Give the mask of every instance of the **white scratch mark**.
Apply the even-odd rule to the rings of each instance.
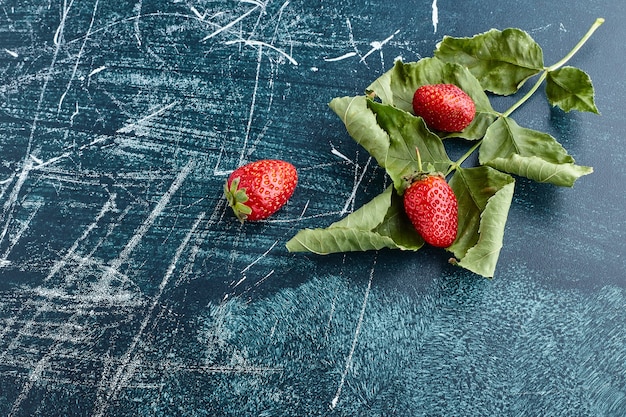
[[[200,42],[203,42],[217,35],[222,32],[227,30],[238,23],[239,22],[244,19],[260,7],[257,4],[256,6],[224,26],[221,27],[212,33],[202,38]]]
[[[49,359],[55,355],[62,341],[57,341],[47,353],[39,360],[34,368],[29,372],[28,379],[14,403],[8,417],[16,416],[22,404],[27,397],[35,383],[41,378],[49,362]]]
[[[16,58],[20,55],[17,52],[4,48],[4,51],[8,54],[14,58]]]
[[[62,94],[58,104],[57,113],[60,113],[63,102],[70,89],[72,83],[75,77],[78,67],[80,61],[84,52],[85,46],[89,38],[95,19],[96,12],[98,7],[99,0],[96,0],[93,9],[90,23],[76,58],[74,65],[73,70],[65,90]]]
[[[32,154],[31,153],[30,157],[34,162],[38,164],[42,164],[44,162],[39,158],[37,157]]]
[[[19,193],[28,176],[33,165],[30,159],[25,162],[21,172],[7,200],[4,205],[1,218],[6,219],[4,226],[0,235],[0,244],[3,241],[8,231],[12,218],[12,210],[16,204],[18,199]]]
[[[106,286],[112,277],[127,260],[132,252],[140,242],[151,227],[154,222],[161,214],[169,203],[173,195],[175,194],[191,171],[194,165],[194,161],[189,161],[184,168],[180,172],[165,194],[161,198],[150,214],[135,232],[131,238],[115,260],[111,261],[110,268],[103,275],[102,283]]]
[[[354,164],[354,162],[342,153],[339,151],[331,144],[331,153],[352,164]]]
[[[299,217],[301,220],[304,216],[304,215],[306,212],[310,203],[310,200],[307,200]]]
[[[175,271],[177,265],[185,249],[188,245],[192,237],[199,226],[206,216],[206,212],[201,212],[197,217],[194,223],[179,246],[166,272],[166,273],[159,286],[159,290],[158,297],[160,297],[162,293]],[[152,305],[156,305],[156,299]]]
[[[153,315],[153,313],[159,303],[165,288],[176,269],[176,267],[182,255],[200,224],[204,219],[206,215],[203,211],[196,219],[193,225],[179,245],[171,262],[159,285],[159,290],[152,300],[150,307],[143,320],[132,342],[122,358],[119,366],[109,385],[109,389],[102,395],[98,395],[97,403],[93,416],[96,417],[103,416],[110,401],[115,398],[123,386],[125,382],[131,378],[138,363],[137,359],[133,360],[133,355]],[[176,182],[179,187],[187,174],[178,177]],[[190,164],[188,164],[183,171],[190,171]]]
[[[258,46],[260,47],[263,46],[267,47],[279,53],[288,59],[290,63],[294,65],[294,66],[298,66],[298,62],[289,54],[282,50],[268,43],[261,41],[256,40],[240,39],[236,39],[225,42],[226,45],[230,45],[238,43],[243,43],[246,45],[255,47]]]
[[[0,215],[0,221],[4,222],[4,226],[0,236],[0,245],[4,239],[12,219],[12,213],[17,201],[22,188],[33,166],[30,157],[31,151],[41,111],[41,108],[48,85],[54,70],[60,49],[60,40],[69,9],[74,1],[72,0],[67,7],[64,0],[64,12],[60,23],[55,34],[54,42],[56,46],[53,55],[51,63],[45,76],[43,84],[37,104],[34,118],[31,127],[27,146],[25,154],[26,156],[21,171],[15,184],[8,198],[3,207],[2,213]]]
[[[554,25],[551,23],[547,24],[547,25],[536,28],[531,29],[529,32],[532,33],[542,32],[546,31]],[[562,27],[562,22],[561,25]]]
[[[336,309],[339,292],[339,287],[335,285],[333,298],[331,302],[330,309],[326,326],[326,329],[324,334],[324,338],[327,339],[332,328],[332,324],[334,317]],[[343,264],[345,265],[346,256],[344,253],[343,260]],[[340,275],[343,275],[343,269],[340,269]]]
[[[8,257],[15,246],[19,241],[23,233],[28,229],[30,224],[43,204],[43,202],[37,202],[35,208],[32,212],[29,217],[26,221],[22,223],[20,228],[13,238],[11,239],[11,243],[4,253],[0,261],[0,265],[7,265],[11,263],[8,261]]]
[[[76,251],[81,242],[83,242],[98,225],[99,221],[110,211],[116,208],[115,202],[116,194],[112,193],[97,215],[94,220],[85,230],[82,234],[73,244],[61,260],[57,261],[53,266],[44,281],[48,281],[53,277],[67,264],[68,260],[73,259]]]
[[[282,219],[266,220],[266,222],[271,223],[286,223],[299,222],[305,220],[317,218],[330,217],[335,217],[343,214],[337,210],[333,212],[327,212],[314,215],[306,216],[300,216],[294,219]]]
[[[63,13],[58,26],[53,37],[53,42],[57,47],[60,45],[62,34],[64,27],[69,11],[73,4],[74,0],[71,0],[68,6],[65,0],[64,0]]]
[[[262,61],[262,47],[259,47],[257,62],[257,66],[256,70],[255,81],[250,108],[249,115],[246,128],[246,133],[244,138],[244,142],[241,151],[239,161],[239,165],[243,165],[245,161],[245,154],[247,150],[247,145],[249,141],[251,129],[253,121],[253,117],[256,105],[256,101],[260,78],[261,65]]]
[[[394,33],[382,41],[375,41],[370,44],[372,48],[372,49],[365,54],[360,60],[360,62],[364,62],[368,56],[372,54],[373,52],[381,50],[384,45],[394,38],[394,36],[400,32],[400,30],[396,30]]]
[[[71,116],[70,117],[70,124],[72,127],[74,123],[74,119],[79,113],[79,105],[77,100],[75,103],[75,109]]]
[[[349,41],[353,48],[356,54],[362,57],[362,56],[358,48],[354,39],[353,31],[350,19],[346,17],[346,25],[348,29],[348,31]]]
[[[193,6],[189,6],[190,10],[196,15],[199,20],[204,20],[206,16],[206,12],[203,14],[202,14]]]
[[[273,44],[278,34],[278,31],[283,12],[285,8],[289,5],[289,1],[288,0],[283,3],[279,10],[278,16],[275,20],[276,22],[274,33],[272,39],[270,43]]]
[[[103,65],[91,71],[88,75],[89,78],[93,76],[106,69],[107,67]]]
[[[139,21],[141,16],[142,6],[142,0],[139,0],[136,4],[133,9],[134,13],[136,10],[136,18],[134,21],[134,31],[135,37],[137,41],[138,46],[141,47],[142,43],[141,34],[139,26]]]
[[[432,22],[435,34],[437,31],[438,24],[439,20],[438,19],[438,9],[437,0],[433,0],[432,5]]]
[[[256,286],[254,287],[258,287],[260,285],[272,275],[274,274],[275,270],[271,270],[270,272],[260,279],[254,284]]]
[[[32,167],[31,170],[38,170],[42,169],[47,166],[55,163],[72,155],[72,152],[68,151],[56,156],[51,158],[45,161],[42,161],[38,158],[35,159],[32,155],[30,157],[31,159],[39,161],[38,165]],[[109,139],[109,137],[104,135],[95,139],[91,142],[83,145],[78,148],[79,151],[86,149],[101,142],[103,142]],[[74,116],[78,114],[78,107],[73,115]]]
[[[356,56],[358,54],[355,52],[349,52],[347,53],[337,57],[331,58],[324,58],[324,61],[329,62],[334,62],[339,61]]]
[[[163,113],[178,104],[178,101],[175,101],[165,106],[160,108],[148,115],[140,119],[135,122],[131,123],[120,128],[115,133],[128,133],[132,131],[136,127],[140,125],[144,122],[153,118]]]
[[[240,3],[244,3],[253,4],[259,7],[265,8],[265,4],[262,2],[258,0],[240,0]]]
[[[243,274],[250,269],[250,268],[262,259],[268,255],[271,251],[279,242],[280,241],[275,241],[267,251],[265,252],[251,263],[242,270],[239,272]]]
[[[343,215],[347,213],[351,204],[353,204],[356,197],[357,190],[362,181],[365,174],[372,159],[371,155],[367,161],[359,177],[355,178],[355,182],[351,193],[344,206],[340,214]]]
[[[225,143],[222,143],[215,166],[213,171],[213,175],[216,176],[224,176],[228,175],[234,171],[235,170],[223,170],[219,168],[221,161],[225,148]],[[245,154],[244,153],[243,150],[241,155]]]
[[[348,373],[352,364],[352,359],[354,354],[361,329],[366,309],[374,275],[374,272],[377,260],[377,256],[375,255],[370,273],[368,282],[363,301],[360,313],[358,319],[352,343],[351,348],[347,357],[344,370],[337,390],[335,396],[332,400],[330,406],[330,410],[334,409],[337,405]]]
[[[247,279],[247,276],[244,275],[239,281],[232,286],[232,288],[236,288],[237,287]]]

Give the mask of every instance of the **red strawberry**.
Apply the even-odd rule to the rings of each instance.
[[[264,159],[241,166],[231,173],[224,187],[224,192],[230,206],[236,215],[242,222],[246,220],[253,221],[265,219],[280,209],[292,195],[295,189],[298,180],[296,168],[290,163],[285,161],[272,159]]]
[[[435,174],[421,174],[404,192],[404,209],[412,224],[425,242],[435,247],[446,248],[452,244],[456,238],[458,222],[458,203],[453,191],[443,176]]]
[[[414,112],[417,116],[421,116],[425,121],[427,126],[435,130],[450,132],[459,132],[466,128],[472,121],[475,116],[475,105],[471,97],[454,84],[434,84],[432,85],[425,85],[417,89],[414,94],[412,103]]]

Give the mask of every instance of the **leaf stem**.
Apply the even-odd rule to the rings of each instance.
[[[512,106],[502,114],[503,117],[507,117],[523,104],[536,92],[543,82],[547,77],[548,70],[544,70],[541,75],[537,81],[529,91],[519,100]]]
[[[502,116],[507,117],[528,100],[537,90],[546,79],[548,73],[561,67],[567,63],[581,48],[598,28],[604,23],[605,19],[603,18],[597,18],[593,24],[587,32],[574,47],[574,48],[559,61],[549,67],[545,67],[536,83],[533,86],[522,98],[502,114]]]
[[[445,175],[446,177],[452,172],[461,166],[461,164],[479,148],[482,142],[482,139],[480,139],[462,156],[455,162],[452,164],[448,170]]]
[[[546,71],[553,71],[559,68],[567,63],[578,51],[587,41],[598,28],[604,23],[605,19],[603,18],[597,18],[593,24],[587,32],[569,53],[559,61],[546,69]]]

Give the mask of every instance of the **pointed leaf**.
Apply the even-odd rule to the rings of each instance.
[[[375,158],[380,166],[384,167],[390,143],[387,133],[381,129],[376,120],[376,116],[368,107],[367,103],[368,99],[364,96],[357,96],[353,97],[346,97],[336,98],[331,101],[329,105],[332,110],[338,115],[345,125],[350,136],[358,143],[366,149],[371,156]]]
[[[403,179],[417,172],[418,168],[416,147],[419,150],[423,165],[430,164],[438,171],[445,172],[452,163],[447,154],[442,141],[439,137],[428,130],[422,118],[418,117],[392,106],[371,101],[367,103],[376,115],[376,119],[381,128],[386,131],[390,140],[390,146],[384,164],[385,169],[393,181],[396,189],[399,193],[403,193]]]
[[[381,235],[390,237],[399,248],[410,250],[418,250],[424,245],[424,241],[414,228],[404,210],[403,198],[393,190],[391,196],[392,201],[391,206],[382,222],[376,227],[374,231]]]
[[[292,239],[287,242],[286,246],[289,252],[309,252],[321,255],[336,253],[361,251],[376,250],[385,248],[400,249],[394,242],[392,238],[385,236],[373,231],[364,230],[341,227],[329,228],[323,229],[301,229]]]
[[[458,168],[450,181],[450,185],[454,191],[459,205],[459,222],[457,239],[448,250],[454,253],[457,259],[456,264],[475,273],[487,277],[493,277],[495,269],[503,243],[503,236],[514,189],[514,179],[509,175],[488,167],[484,166],[471,168]]]
[[[371,230],[382,224],[386,217],[392,205],[392,188],[388,187],[384,192],[378,195],[361,207],[340,220],[331,224],[329,227],[337,228],[341,227],[358,229],[363,230]]]
[[[437,46],[434,55],[442,61],[457,63],[468,68],[486,90],[497,94],[508,95],[515,93],[527,79],[544,69],[542,48],[531,38],[529,34],[519,29],[510,28],[502,31],[494,29],[470,38],[457,38],[446,36]]]
[[[321,254],[356,251],[376,250],[386,248],[408,250],[417,250],[421,248],[424,242],[414,230],[404,214],[401,198],[393,191],[393,187],[388,187],[385,191],[354,212],[324,229],[302,229],[285,245],[290,252],[302,252],[306,251]]]
[[[539,182],[547,182],[555,185],[571,187],[578,178],[594,171],[591,167],[575,165],[574,160],[560,144],[549,134],[521,127],[512,119],[507,117],[501,117],[489,127],[479,151],[479,160],[482,165],[487,165],[502,171],[529,178]]]
[[[393,70],[393,68],[384,73],[379,77],[371,84],[367,87],[366,92],[367,95],[376,97],[383,103],[393,105],[394,101],[394,94],[391,87]]]
[[[558,106],[567,112],[574,110],[586,112],[599,113],[594,101],[594,89],[589,75],[580,69],[572,67],[564,67],[547,73],[546,93],[549,101],[553,106]]]

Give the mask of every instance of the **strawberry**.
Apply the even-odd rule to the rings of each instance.
[[[426,243],[436,247],[445,248],[451,245],[456,240],[458,221],[458,203],[453,191],[443,176],[436,174],[421,174],[404,192],[404,209],[414,227]]]
[[[423,118],[427,126],[435,130],[447,132],[459,132],[466,128],[472,121],[475,116],[475,104],[471,97],[460,88],[453,84],[434,84],[422,86],[415,91],[412,102],[414,113]]]
[[[442,174],[430,172],[423,170],[421,156],[418,148],[416,148],[418,173],[408,180],[412,181],[404,191],[403,202],[405,212],[416,230],[426,243],[436,247],[447,248],[453,243],[457,236],[458,218],[458,203],[454,193]]]
[[[242,222],[246,220],[253,221],[265,219],[280,209],[292,195],[295,189],[298,178],[296,168],[289,162],[273,159],[263,159],[243,165],[231,173],[224,187],[225,197],[236,215]]]

